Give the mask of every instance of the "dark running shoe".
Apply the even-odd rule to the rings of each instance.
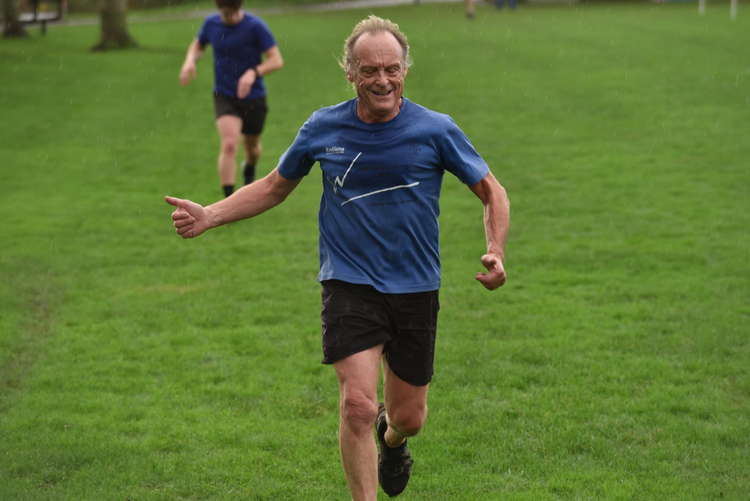
[[[380,403],[376,425],[376,431],[379,447],[378,470],[378,476],[380,485],[384,492],[391,497],[399,495],[406,487],[410,477],[411,468],[413,463],[406,441],[398,447],[392,448],[387,446],[384,436],[387,429],[386,415],[384,403]]]

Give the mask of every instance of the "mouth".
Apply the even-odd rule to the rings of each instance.
[[[382,90],[376,89],[370,89],[370,92],[375,95],[380,97],[384,97],[389,95],[393,93],[393,89],[380,89]]]

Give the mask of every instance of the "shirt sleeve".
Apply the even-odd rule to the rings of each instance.
[[[271,31],[264,21],[258,19],[257,31],[258,35],[258,47],[261,53],[265,52],[277,44],[273,35]]]
[[[489,167],[476,150],[468,138],[453,120],[449,117],[446,131],[440,138],[439,149],[444,168],[453,174],[468,186],[472,186],[485,177],[489,171]]]
[[[198,33],[197,38],[200,45],[204,47],[210,43],[208,31],[208,20],[206,19],[203,23]]]
[[[314,118],[314,113],[305,122],[299,130],[296,137],[293,142],[281,157],[277,166],[278,173],[287,179],[298,179],[307,175],[310,171],[315,161],[311,151],[311,140]]]

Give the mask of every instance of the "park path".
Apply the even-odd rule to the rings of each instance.
[[[320,12],[370,8],[423,3],[456,3],[464,0],[346,0],[341,1],[317,4],[294,6],[251,8],[245,9],[251,12],[260,15],[299,12]],[[128,14],[128,23],[154,22],[198,18],[203,18],[215,12],[215,9],[207,10],[196,10],[174,13],[163,13],[151,16],[147,11]],[[51,25],[69,26],[99,24],[101,19],[97,16],[83,18],[65,19],[51,23]]]

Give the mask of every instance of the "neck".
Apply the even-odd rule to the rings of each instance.
[[[392,110],[387,113],[380,115],[365,114],[362,107],[359,99],[357,99],[356,106],[356,112],[357,116],[362,122],[369,123],[382,123],[390,121],[397,117],[400,111],[403,106],[403,98],[400,98],[398,108],[394,111]]]
[[[228,16],[229,17],[222,16],[222,19],[224,23],[229,24],[236,24],[242,19],[243,15],[243,11],[241,9]]]

